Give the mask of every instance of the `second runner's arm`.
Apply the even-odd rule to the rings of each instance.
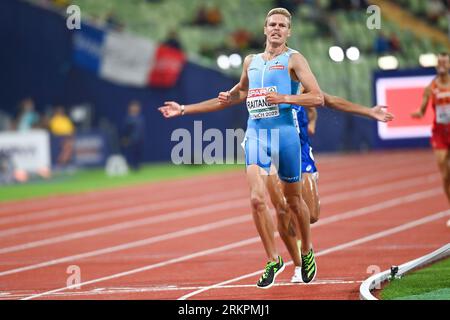
[[[324,105],[329,107],[340,111],[347,112],[360,115],[374,119],[380,121],[385,122],[393,120],[394,116],[390,113],[386,111],[386,106],[377,106],[370,108],[354,103],[340,97],[336,96],[330,95],[324,92]]]
[[[411,117],[416,118],[422,118],[425,114],[431,94],[431,85],[430,85],[426,87],[423,94],[422,101],[421,105],[418,110],[412,113],[411,112]]]
[[[318,114],[317,116],[317,109],[315,108],[306,108],[306,110],[308,118],[308,134],[313,135],[315,134],[315,130],[317,121]]]

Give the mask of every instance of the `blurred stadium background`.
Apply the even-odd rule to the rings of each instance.
[[[104,168],[111,155],[124,154],[133,169],[141,163],[169,163],[172,148],[171,133],[179,127],[193,132],[193,120],[202,120],[203,129],[216,128],[224,132],[228,128],[245,128],[247,115],[244,107],[235,107],[218,113],[178,118],[168,121],[162,118],[157,110],[166,100],[174,100],[186,104],[215,97],[219,91],[229,88],[238,80],[244,55],[262,50],[264,41],[262,30],[266,12],[271,8],[279,6],[288,8],[293,13],[292,30],[289,46],[302,52],[307,58],[323,90],[367,106],[385,102],[397,118],[392,124],[382,127],[369,120],[320,108],[317,132],[312,141],[316,152],[361,152],[383,148],[414,147],[427,147],[431,121],[429,117],[421,122],[409,119],[409,113],[419,107],[423,87],[434,73],[435,53],[449,50],[449,16],[447,0],[398,0],[394,1],[370,0],[249,0],[245,1],[193,0],[5,0],[0,3],[0,40],[4,45],[0,51],[0,163],[0,184],[12,184],[68,173],[84,168]],[[132,150],[126,142],[130,137],[127,114],[131,104],[141,106],[141,125],[137,131],[139,148]],[[419,80],[395,93],[389,85],[378,87],[376,81],[386,79],[395,80],[403,77]],[[67,28],[74,12],[67,9],[72,5],[78,5],[81,15],[81,30]],[[376,4],[380,9],[380,29],[369,29],[367,20],[375,13],[367,9]],[[119,173],[123,168],[117,158],[110,170]]]
[[[450,51],[449,0],[33,0],[0,0],[0,190],[1,238],[0,299],[46,296],[52,298],[174,299],[184,294],[171,289],[192,290],[193,284],[210,286],[224,277],[235,277],[260,264],[260,250],[254,236],[243,174],[238,171],[216,176],[211,173],[244,168],[240,165],[174,165],[170,157],[176,142],[170,140],[175,129],[187,129],[192,135],[191,146],[211,143],[201,136],[208,129],[246,129],[247,111],[243,105],[215,113],[164,119],[156,109],[170,99],[186,104],[216,97],[218,92],[232,87],[238,80],[245,55],[264,50],[263,26],[266,13],[273,7],[286,7],[293,15],[289,46],[304,53],[323,90],[369,107],[378,104],[387,105],[396,118],[388,125],[319,107],[317,129],[311,140],[321,172],[321,191],[324,208],[319,229],[315,230],[322,273],[317,285],[304,290],[286,286],[288,273],[284,274],[285,295],[278,296],[275,291],[252,293],[249,283],[232,293],[210,292],[201,297],[272,299],[357,299],[359,282],[367,277],[368,265],[382,269],[413,259],[447,242],[448,229],[442,222],[450,213],[440,186],[440,177],[429,146],[432,119],[430,109],[423,120],[414,120],[409,116],[421,104],[423,89],[435,75],[436,53]],[[432,292],[425,284],[446,289],[440,298],[449,299],[448,258],[445,265],[410,287]],[[69,288],[67,262],[83,264],[83,281],[95,279],[81,291],[60,292]],[[410,295],[395,288],[383,298]],[[149,269],[162,266],[160,272],[141,272],[144,263]],[[207,177],[181,180],[176,179],[202,174]],[[85,192],[114,187],[123,187],[99,192]],[[183,265],[193,256],[188,272]],[[174,179],[164,184],[147,182]],[[351,254],[337,251],[352,247]],[[233,255],[221,250],[233,247]],[[193,123],[201,124],[200,134]]]

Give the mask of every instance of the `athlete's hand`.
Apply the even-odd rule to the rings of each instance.
[[[219,103],[225,105],[230,103],[231,101],[231,95],[229,91],[225,91],[227,92],[220,92],[218,96]]]
[[[270,104],[277,104],[284,103],[284,101],[285,95],[279,94],[275,92],[270,92],[266,94],[266,101]]]
[[[411,117],[417,119],[421,119],[424,115],[420,110],[412,113],[411,112]]]
[[[384,106],[377,105],[370,110],[372,117],[377,120],[383,122],[388,122],[393,120],[394,119],[394,115],[388,112],[387,113],[387,108],[388,107]]]
[[[169,118],[179,116],[181,115],[181,104],[180,106],[177,102],[171,101],[166,101],[164,106],[158,108],[158,109],[162,114],[165,118]]]
[[[313,135],[315,134],[315,130],[316,126],[315,123],[311,122],[309,122],[308,125],[308,133],[309,135]]]

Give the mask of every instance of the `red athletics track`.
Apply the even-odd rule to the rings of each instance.
[[[431,152],[427,150],[340,156],[318,155],[322,211],[320,221],[313,226],[313,237],[318,266],[318,277],[309,285],[288,283],[294,269],[279,237],[278,247],[288,266],[278,278],[275,286],[268,290],[258,289],[254,286],[265,263],[264,253],[251,218],[246,181],[242,171],[77,195],[0,204],[0,299],[274,299],[359,299],[359,285],[378,267],[380,271],[428,253],[449,242],[450,231],[446,226],[450,211],[442,191],[438,171]],[[81,285],[79,289],[67,288],[69,265],[80,269]]]

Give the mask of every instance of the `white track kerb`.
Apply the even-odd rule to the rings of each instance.
[[[444,258],[450,255],[450,242],[439,249],[429,254],[408,262],[399,266],[396,275],[401,276],[413,270],[425,265],[429,264],[433,262]],[[361,284],[360,289],[360,300],[379,300],[374,296],[372,295],[371,290],[378,286],[385,281],[388,280],[391,275],[391,270],[387,270],[380,273],[374,275],[370,277]]]

